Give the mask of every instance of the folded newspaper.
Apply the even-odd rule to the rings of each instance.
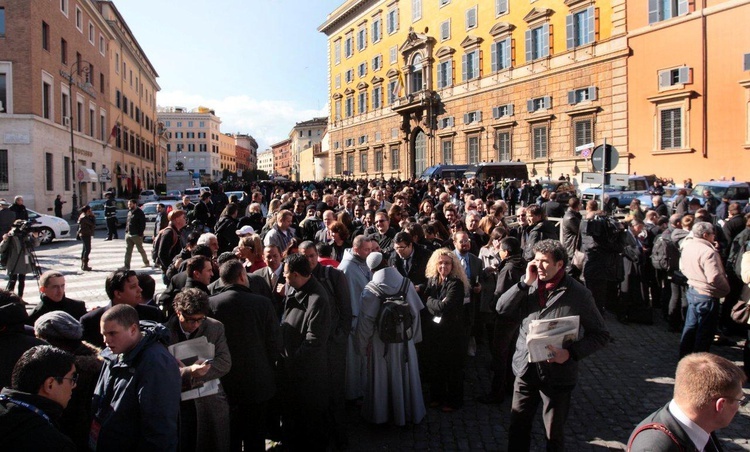
[[[552,358],[552,353],[546,348],[550,345],[560,348],[564,348],[569,344],[578,340],[580,321],[579,315],[545,320],[541,319],[530,321],[529,330],[526,340],[529,353],[529,362],[539,362]]]
[[[189,366],[197,362],[202,362],[209,359],[213,359],[215,354],[215,345],[208,342],[206,337],[200,337],[192,339],[174,344],[168,347],[170,352],[174,357],[182,362],[184,366]],[[219,379],[213,379],[203,382],[201,385],[182,392],[180,400],[184,401],[219,393]]]

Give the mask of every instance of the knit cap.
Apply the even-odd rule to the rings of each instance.
[[[81,340],[82,336],[82,325],[73,317],[69,314],[63,311],[54,311],[45,314],[38,318],[34,325],[34,329],[37,336],[43,339]]]

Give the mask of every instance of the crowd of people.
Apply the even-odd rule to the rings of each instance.
[[[124,267],[108,275],[104,284],[111,304],[86,313],[84,302],[66,298],[64,274],[53,270],[40,276],[42,299],[29,316],[18,296],[0,291],[0,403],[0,433],[9,445],[33,444],[56,450],[265,450],[269,440],[295,451],[347,448],[346,403],[360,405],[362,418],[374,424],[420,424],[430,407],[449,414],[463,408],[466,362],[482,346],[492,356],[492,382],[479,402],[496,405],[511,397],[508,450],[531,450],[531,428],[541,403],[548,450],[562,450],[580,361],[610,344],[606,318],[649,323],[662,312],[671,330],[682,332],[674,399],[636,428],[630,440],[633,450],[667,450],[675,442],[687,450],[720,450],[713,431],[729,424],[745,398],[741,389],[747,377],[741,368],[709,352],[711,345],[748,328],[731,320],[734,302],[750,300],[750,220],[735,203],[727,205],[727,218],[717,216],[718,203],[671,213],[656,200],[651,211],[632,204],[624,219],[572,196],[564,206],[537,182],[514,184],[459,180],[390,182],[378,180],[325,183],[263,183],[248,187],[244,198],[226,197],[219,185],[194,204],[187,198],[160,207],[150,258],[142,247],[146,219],[135,200],[129,201]],[[545,343],[542,356],[528,344],[539,335],[538,325],[572,318],[579,327],[572,340]],[[153,277],[129,269],[134,247],[146,266],[159,266],[166,289],[156,295]],[[176,360],[173,346],[184,342],[210,344],[211,355]],[[86,232],[89,212],[84,210],[80,219],[83,240],[82,269],[87,270],[93,230]]]

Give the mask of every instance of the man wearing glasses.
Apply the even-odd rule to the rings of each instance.
[[[27,350],[14,366],[12,383],[9,388],[4,388],[0,394],[0,432],[2,432],[2,450],[41,450],[72,451],[76,450],[74,443],[55,427],[70,399],[78,379],[75,366],[75,358],[72,354],[48,345],[40,345]]]
[[[741,389],[746,379],[743,370],[723,357],[704,352],[687,355],[677,365],[673,399],[665,406],[650,415],[639,424],[631,435],[628,445],[628,450],[637,451],[651,451],[694,450],[710,452],[723,450],[714,432],[729,425],[739,409],[747,404],[748,400]]]

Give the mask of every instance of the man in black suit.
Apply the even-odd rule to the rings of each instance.
[[[270,299],[252,293],[248,287],[248,276],[241,262],[231,259],[220,267],[220,277],[223,284],[219,292],[209,298],[212,316],[224,324],[227,343],[232,357],[232,368],[221,380],[230,403],[231,442],[232,450],[240,450],[243,442],[246,450],[263,450],[264,446],[266,410],[268,401],[273,397],[276,391],[276,384],[274,374],[274,364],[279,352],[279,335],[278,318],[272,305]]]
[[[720,443],[714,432],[729,425],[739,409],[749,401],[741,389],[746,379],[743,370],[727,359],[708,353],[702,352],[690,354],[681,359],[677,366],[673,399],[666,405],[650,415],[639,424],[631,435],[628,445],[628,450],[637,451],[702,451],[713,452],[722,450]]]
[[[135,308],[140,320],[150,320],[161,324],[165,320],[160,310],[153,306],[142,304],[141,289],[138,282],[137,274],[133,271],[121,268],[108,275],[105,282],[105,290],[111,301],[109,305],[98,308],[86,314],[80,319],[83,329],[83,340],[101,348],[105,346],[100,330],[100,320],[103,314],[113,306],[120,304],[126,304]]]
[[[397,269],[400,274],[410,279],[414,285],[418,294],[422,294],[427,283],[426,268],[428,262],[431,254],[422,247],[413,245],[412,236],[407,232],[400,232],[395,235],[393,242],[394,244],[394,251],[389,258],[389,265]]]

